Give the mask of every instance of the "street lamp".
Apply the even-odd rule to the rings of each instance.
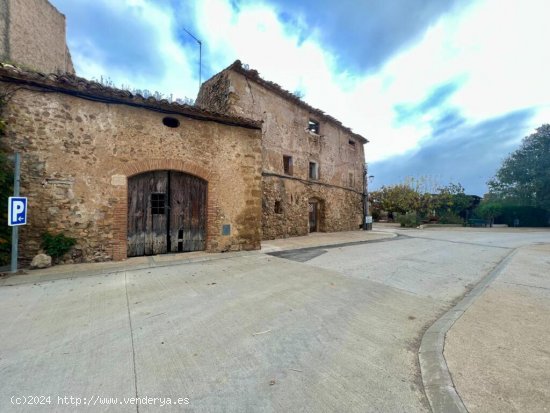
[[[364,208],[364,215],[363,230],[372,230],[372,217],[369,213],[369,204],[368,185],[372,180],[375,177],[372,175],[367,176],[367,168],[365,168],[364,179],[364,202],[363,200]]]

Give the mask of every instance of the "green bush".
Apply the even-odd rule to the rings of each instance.
[[[504,205],[501,209],[499,216],[495,218],[495,223],[500,224],[506,224],[511,227],[514,225],[514,219],[518,218],[520,227],[546,227],[550,226],[550,212],[540,208],[530,206],[512,205]]]
[[[463,218],[456,214],[452,212],[448,212],[441,214],[439,218],[439,223],[442,224],[463,224],[464,222]]]
[[[10,260],[11,252],[11,228],[6,224],[8,219],[7,212],[8,197],[13,195],[13,162],[8,159],[4,142],[6,123],[1,117],[3,108],[5,103],[5,97],[0,92],[0,206],[0,266],[8,264]]]
[[[416,228],[419,224],[418,216],[417,216],[416,212],[409,212],[403,215],[401,213],[396,220],[400,223],[401,227],[412,228]]]
[[[57,260],[69,251],[76,243],[76,239],[68,237],[61,233],[54,235],[47,232],[42,235],[42,247],[45,252],[53,258]]]

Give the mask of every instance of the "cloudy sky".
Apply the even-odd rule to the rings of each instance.
[[[485,182],[493,175],[504,157],[516,148],[521,139],[543,123],[550,123],[550,32],[547,20],[550,10],[549,0],[301,0],[50,0],[67,18],[67,38],[77,73],[86,78],[110,78],[115,84],[156,91],[176,97],[196,98],[199,82],[199,51],[197,43],[184,30],[189,31],[202,41],[202,80],[206,79],[238,59],[258,70],[264,78],[277,82],[290,91],[301,91],[306,101],[334,116],[370,140],[365,150],[373,187],[400,182],[407,176],[426,177],[441,183],[461,182],[468,193],[483,194],[486,190]]]

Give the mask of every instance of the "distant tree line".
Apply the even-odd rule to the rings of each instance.
[[[524,138],[519,148],[505,159],[495,176],[488,183],[489,191],[483,198],[465,194],[463,186],[457,182],[442,186],[429,185],[429,178],[408,178],[402,183],[384,187],[371,193],[369,198],[374,219],[393,219],[399,221],[404,226],[416,226],[422,222],[463,223],[470,219],[485,219],[489,224],[498,223],[513,226],[550,226],[550,125],[546,124],[538,128],[536,133]]]
[[[550,226],[550,124],[545,124],[537,128],[535,133],[524,138],[519,148],[508,156],[503,162],[493,179],[488,182],[489,192],[485,195],[482,205],[484,214],[499,223],[516,224],[523,226]]]
[[[384,186],[377,191],[371,192],[369,197],[372,213],[375,220],[385,219],[399,221],[404,226],[412,227],[424,223],[435,222],[449,224],[460,224],[472,216],[472,212],[479,203],[481,198],[473,195],[465,194],[463,186],[459,183],[452,183],[442,186],[434,186],[426,176],[421,178],[408,178],[402,183],[388,186]]]

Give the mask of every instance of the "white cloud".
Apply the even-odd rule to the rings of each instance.
[[[432,133],[431,121],[452,108],[463,116],[470,124],[517,110],[532,107],[540,107],[533,120],[533,127],[545,121],[550,113],[550,83],[547,79],[550,66],[550,49],[546,44],[549,37],[545,19],[550,13],[550,4],[545,0],[483,0],[462,8],[459,13],[445,15],[433,24],[415,44],[391,58],[379,71],[366,76],[342,71],[336,67],[336,58],[319,43],[320,36],[313,32],[303,39],[304,27],[293,27],[281,21],[274,6],[263,3],[242,2],[238,10],[232,7],[229,0],[194,0],[190,8],[204,46],[204,60],[219,70],[238,58],[259,71],[264,78],[277,82],[290,91],[303,90],[307,102],[331,114],[370,140],[366,150],[369,163],[418,148]],[[161,62],[165,69],[161,77],[131,74],[123,70],[110,69],[102,53],[101,45],[81,43],[72,51],[78,72],[88,78],[107,73],[115,82],[177,95],[195,96],[197,91],[196,48],[192,44],[186,50],[176,36],[177,26],[173,11],[152,0],[99,0],[114,13],[132,13],[132,18],[140,19],[155,38]],[[399,104],[418,105],[437,87],[457,80],[461,81],[459,89],[442,105],[412,117],[406,124],[396,124],[395,106]]]
[[[118,67],[110,62],[105,50],[112,48],[110,44],[98,43],[97,39],[89,36],[84,36],[73,39],[69,38],[69,43],[76,71],[78,75],[89,79],[110,78],[118,88],[123,85],[138,89],[148,89],[152,92],[158,91],[168,96],[171,94],[175,97],[195,97],[198,90],[198,73],[194,61],[198,52],[184,48],[177,38],[176,23],[170,9],[161,7],[156,3],[144,0],[122,0],[115,2],[108,0],[95,0],[106,12],[124,19],[133,19],[133,27],[141,28],[142,33],[135,33],[135,36],[121,39],[129,44],[148,37],[155,39],[155,54],[158,60],[151,62],[144,62],[139,60],[128,62],[136,69],[130,71],[125,67]],[[124,30],[117,32],[121,28],[105,27],[98,27],[98,30],[104,30],[120,36],[129,36]],[[139,65],[150,64],[158,65],[163,70],[140,70]],[[123,45],[119,53],[124,56],[126,52]],[[110,38],[98,37],[108,42]]]
[[[459,49],[456,61],[469,76],[468,81],[452,101],[461,107],[468,118],[481,119],[496,116],[506,112],[550,103],[550,82],[548,82],[548,70],[550,66],[550,49],[547,44],[549,36],[547,22],[547,17],[550,12],[550,5],[546,0],[508,1],[489,0],[474,9],[465,16],[462,26],[458,28],[454,41]]]
[[[298,31],[278,20],[274,9],[265,5],[249,5],[235,12],[226,0],[207,0],[198,4],[196,17],[214,59],[229,63],[237,57],[259,70],[264,78],[275,81],[292,90],[299,87],[305,92],[308,103],[327,111],[372,141],[367,147],[367,157],[369,161],[379,160],[416,148],[422,140],[428,138],[432,130],[429,121],[451,106],[458,110],[472,123],[520,109],[548,104],[550,95],[550,84],[547,80],[550,63],[545,20],[550,8],[545,0],[531,0],[520,2],[512,0],[486,0],[464,9],[458,14],[444,16],[432,26],[416,44],[390,59],[378,72],[366,77],[353,77],[335,72],[333,56],[317,43],[314,34],[301,44],[298,40]],[[458,79],[462,80],[462,85],[445,106],[414,118],[406,126],[395,125],[394,105],[401,103],[420,103],[436,86]]]

